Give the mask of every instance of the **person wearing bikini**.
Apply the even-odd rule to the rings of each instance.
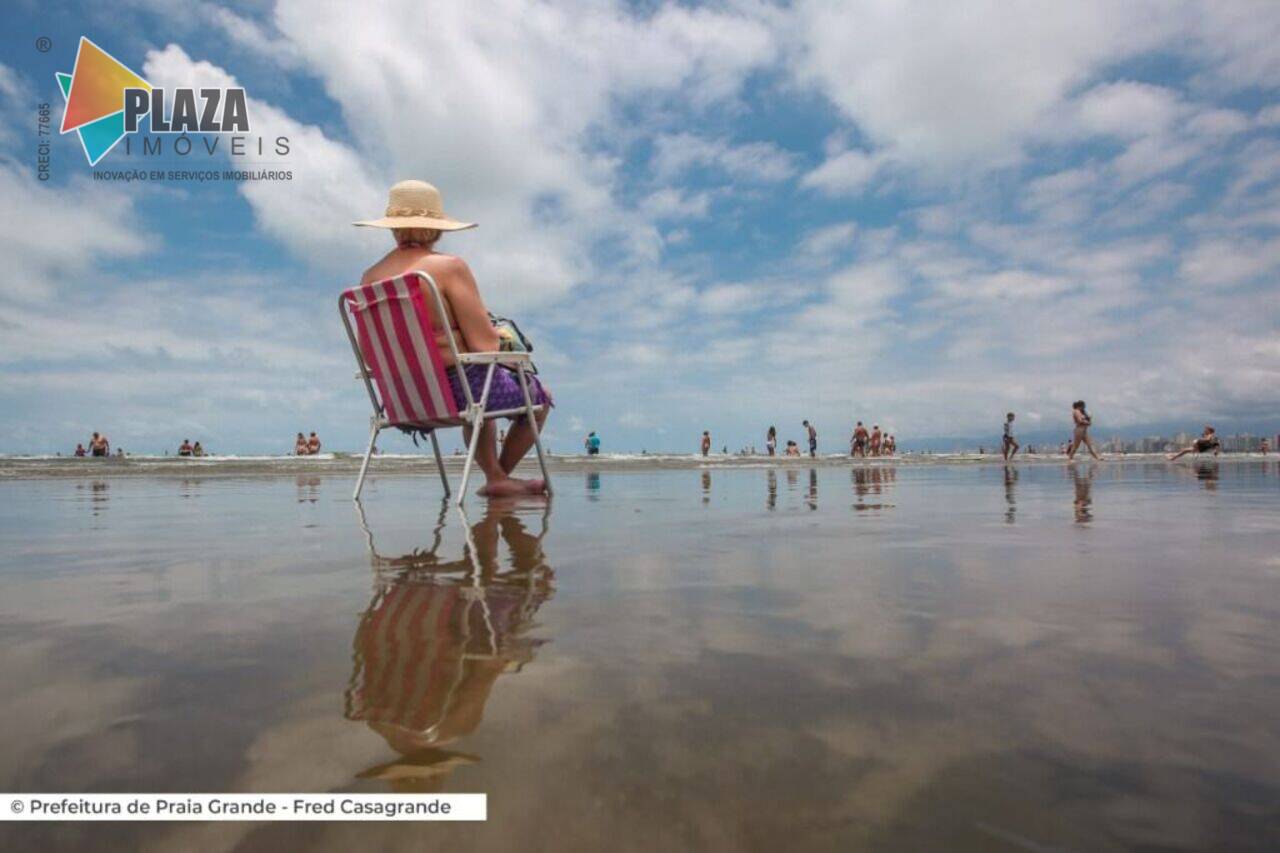
[[[1073,461],[1075,454],[1082,442],[1095,460],[1100,460],[1101,456],[1097,452],[1088,434],[1088,430],[1092,423],[1092,419],[1087,412],[1084,400],[1079,400],[1073,403],[1072,412],[1074,427],[1072,439],[1067,452],[1068,461]]]

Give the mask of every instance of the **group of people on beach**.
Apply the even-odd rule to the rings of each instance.
[[[321,442],[316,432],[312,431],[308,437],[301,432],[297,433],[295,441],[295,452],[295,456],[315,455],[319,453],[321,448]]]
[[[177,455],[180,457],[204,457],[205,451],[198,439],[193,445],[190,440],[184,439],[178,450]]]
[[[87,450],[83,444],[78,443],[74,453],[75,457],[80,458],[88,456],[97,457],[108,457],[110,454],[110,443],[108,439],[105,435],[98,432],[93,432]],[[118,449],[117,454],[123,456],[123,449]]]
[[[869,456],[875,457],[886,456],[892,456],[896,451],[896,439],[894,435],[883,434],[878,424],[874,424],[869,432],[862,421],[857,421],[850,439],[850,456],[865,458]]]
[[[1062,448],[1069,461],[1073,461],[1078,448],[1083,444],[1094,459],[1100,460],[1101,458],[1088,434],[1089,428],[1092,424],[1092,418],[1088,413],[1085,401],[1077,400],[1072,405],[1073,432],[1071,440]],[[1002,455],[1005,461],[1009,461],[1021,448],[1014,435],[1013,427],[1016,417],[1015,412],[1008,412],[1003,425],[1002,448]]]

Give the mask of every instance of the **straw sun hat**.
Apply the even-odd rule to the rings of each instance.
[[[419,180],[405,180],[397,183],[391,187],[384,217],[376,220],[354,222],[353,225],[386,228],[417,228],[454,231],[476,227],[476,223],[468,223],[455,220],[444,213],[441,195],[435,186]]]

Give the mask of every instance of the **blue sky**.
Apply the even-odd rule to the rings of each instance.
[[[286,452],[296,431],[317,429],[332,449],[356,449],[366,429],[367,408],[334,307],[336,294],[387,248],[388,236],[347,224],[380,213],[389,184],[413,176],[439,185],[450,213],[482,224],[440,244],[470,261],[491,308],[516,317],[532,338],[559,407],[550,426],[553,448],[574,451],[588,428],[603,434],[607,449],[693,450],[702,428],[731,448],[762,443],[765,426],[799,439],[803,417],[816,422],[828,450],[841,448],[855,417],[888,427],[905,447],[933,436],[993,436],[1010,408],[1028,433],[1065,433],[1071,400],[1087,399],[1103,436],[1212,422],[1257,432],[1280,430],[1280,49],[1280,7],[1272,3],[762,3],[469,2],[184,4],[145,0],[119,4],[16,4],[0,55],[0,330],[0,452],[66,452],[96,428],[130,451],[156,452],[191,437],[220,452]],[[53,73],[71,69],[79,36],[86,35],[159,86],[244,85],[256,136],[290,136],[292,153],[253,165],[291,170],[290,183],[96,183],[72,135],[53,138],[53,181],[35,181],[35,104],[61,104]],[[226,166],[224,155],[164,165]],[[117,150],[98,169],[133,165]]]

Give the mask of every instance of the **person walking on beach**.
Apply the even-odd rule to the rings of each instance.
[[[1079,400],[1073,403],[1072,412],[1074,427],[1072,440],[1067,452],[1068,461],[1073,461],[1075,453],[1083,442],[1094,459],[1101,459],[1088,435],[1088,430],[1092,423],[1091,417],[1087,414],[1085,401]]]
[[[93,432],[90,443],[90,452],[93,457],[106,457],[109,455],[110,447],[109,441],[105,435],[101,435],[97,432]]]
[[[766,440],[766,448],[769,456],[775,456],[777,441],[776,427],[772,425],[768,428]]]
[[[874,425],[870,435],[869,442],[870,455],[877,457],[881,455],[882,435],[879,425]]]
[[[321,442],[315,431],[312,431],[309,436],[307,443],[307,451],[308,455],[314,455],[319,454],[321,447]]]
[[[707,456],[711,447],[711,438],[709,432],[704,430],[702,434],[700,447],[702,456],[705,457]]]
[[[816,457],[817,439],[817,434],[816,429],[809,421],[805,420],[801,423],[807,430],[809,453],[810,457]]]
[[[299,456],[308,455],[308,450],[307,440],[302,432],[298,432],[296,437],[295,446],[295,455]]]
[[[1014,437],[1013,432],[1013,423],[1015,419],[1015,413],[1008,412],[1003,428],[1002,450],[1005,461],[1007,461],[1015,455],[1020,446]]]
[[[591,431],[585,439],[585,445],[586,451],[589,456],[594,456],[599,454],[600,446],[602,442],[595,431]]]
[[[1221,442],[1213,426],[1206,425],[1201,436],[1190,445],[1175,453],[1166,455],[1169,461],[1173,461],[1187,454],[1194,452],[1198,454],[1212,450],[1215,457],[1219,455],[1221,448]]]
[[[444,305],[444,316],[433,319],[442,331],[434,336],[455,403],[461,408],[467,404],[462,382],[466,382],[474,399],[480,399],[490,370],[485,364],[454,365],[453,352],[443,328],[446,324],[462,352],[494,352],[500,350],[500,339],[469,266],[462,258],[438,252],[434,248],[443,233],[473,228],[476,224],[457,221],[444,213],[441,195],[432,184],[416,180],[401,181],[391,188],[384,218],[354,224],[391,230],[396,246],[362,275],[361,285],[368,285],[412,271],[424,271],[434,278]],[[543,479],[513,479],[512,472],[531,448],[553,404],[552,396],[537,375],[528,377],[529,396],[539,410],[534,416],[537,426],[524,414],[514,415],[512,425],[499,449],[496,424],[486,419],[479,428],[475,460],[487,479],[480,493],[491,497],[546,493],[548,487]],[[516,371],[500,366],[492,371],[486,411],[522,410],[525,399]],[[424,293],[430,314],[436,313],[430,293]],[[471,441],[471,428],[464,428],[464,439]]]
[[[852,437],[851,448],[851,456],[866,458],[866,447],[868,439],[868,433],[865,427],[861,421],[857,421]]]

